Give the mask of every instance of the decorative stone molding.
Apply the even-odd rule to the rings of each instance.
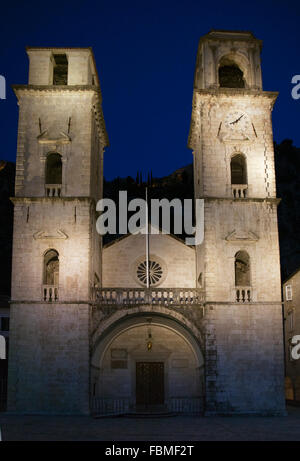
[[[239,230],[238,231],[234,230],[228,234],[225,238],[226,241],[231,242],[245,242],[245,241],[250,243],[252,242],[256,242],[260,239],[259,238],[255,233],[251,231],[247,231]]]
[[[64,240],[68,239],[68,235],[63,231],[58,229],[56,232],[51,231],[53,232],[43,231],[44,230],[39,231],[32,235],[35,240],[40,240],[59,239],[64,239]]]
[[[52,146],[55,145],[55,149],[57,145],[64,144],[68,144],[72,141],[70,136],[62,131],[58,134],[62,135],[59,137],[50,138],[48,134],[48,130],[44,130],[41,134],[37,136],[37,140],[39,144],[44,144]]]

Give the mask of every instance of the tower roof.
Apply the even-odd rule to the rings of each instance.
[[[229,40],[252,41],[259,42],[261,48],[262,46],[262,40],[256,38],[252,32],[251,31],[231,30],[216,29],[212,29],[206,34],[200,38],[200,43],[204,41],[211,40]]]

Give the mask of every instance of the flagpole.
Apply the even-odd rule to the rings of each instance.
[[[148,198],[148,189],[146,186],[146,273],[147,283],[147,287],[148,289],[150,285],[149,280],[149,225]]]

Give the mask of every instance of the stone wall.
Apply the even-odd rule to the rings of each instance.
[[[161,235],[149,235],[150,259],[156,260],[161,263],[164,272],[162,282],[159,286],[173,288],[195,288],[196,284],[195,279],[195,249],[186,245],[182,242],[171,236]],[[128,236],[104,247],[102,259],[103,269],[103,287],[135,287],[144,286],[139,284],[136,278],[136,262],[141,259],[145,258],[145,235],[140,234]]]
[[[86,304],[31,304],[21,303],[11,305],[11,343],[9,364],[8,412],[45,414],[89,414],[89,341],[88,336],[90,313],[90,307]]]
[[[227,304],[219,305],[209,303],[206,307],[205,321],[206,327],[206,414],[226,413],[284,414],[285,410],[284,391],[284,376],[281,304],[242,305],[240,306]]]
[[[212,200],[206,199],[205,204],[205,220],[204,263],[205,269],[204,276],[207,301],[235,301],[236,297],[235,290],[235,256],[237,252],[242,250],[248,252],[250,259],[250,269],[251,297],[252,301],[281,302],[281,290],[279,256],[279,248],[277,228],[277,208],[276,203],[268,203],[264,201],[236,201]]]
[[[276,93],[259,93],[240,90],[221,89],[221,90],[204,91],[194,92],[194,108],[192,116],[192,126],[190,136],[190,147],[194,149],[195,183],[195,197],[209,196],[214,197],[232,197],[231,185],[230,162],[233,155],[240,153],[244,155],[247,165],[248,197],[262,198],[269,197],[276,197],[276,189],[273,142],[271,112],[272,106],[276,97]],[[231,131],[230,123],[235,121],[235,113],[237,119],[240,115],[245,114],[241,119],[245,118],[245,124],[241,126],[241,130]],[[201,133],[200,137],[196,139],[196,133]]]
[[[16,196],[45,196],[45,168],[47,155],[52,152],[56,152],[61,155],[63,164],[62,195],[70,197],[87,196],[93,196],[96,201],[99,197],[100,187],[102,152],[99,141],[95,134],[92,138],[92,106],[95,102],[95,91],[89,90],[78,92],[65,90],[56,92],[48,91],[21,92],[23,97],[19,97],[20,104],[18,146],[16,174]],[[95,174],[91,175],[91,171],[98,173],[97,184],[95,180]],[[41,124],[42,137],[40,132],[39,119]]]
[[[85,301],[89,299],[90,292],[89,267],[89,259],[91,246],[90,200],[64,200],[52,198],[43,198],[35,200],[15,201],[14,228],[13,264],[12,279],[12,300],[33,300],[37,301],[42,300],[43,273],[44,255],[48,249],[55,249],[59,254],[59,299],[63,301]]]

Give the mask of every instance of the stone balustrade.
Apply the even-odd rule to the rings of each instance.
[[[236,302],[244,303],[247,302],[251,302],[252,300],[251,286],[250,288],[249,286],[247,287],[238,286],[236,287],[235,288]]]
[[[130,288],[94,288],[94,301],[100,304],[113,305],[153,304],[172,305],[183,305],[200,304],[204,302],[204,292],[202,289],[194,288],[152,288],[148,289]]]
[[[234,184],[230,187],[232,187],[232,194],[235,199],[239,199],[246,198],[248,194],[248,185],[246,184]]]
[[[44,283],[43,288],[43,299],[44,301],[53,302],[58,300],[58,286],[54,285],[45,285]]]
[[[46,184],[45,187],[46,196],[49,197],[59,197],[61,196],[61,192],[62,186],[61,184]]]

